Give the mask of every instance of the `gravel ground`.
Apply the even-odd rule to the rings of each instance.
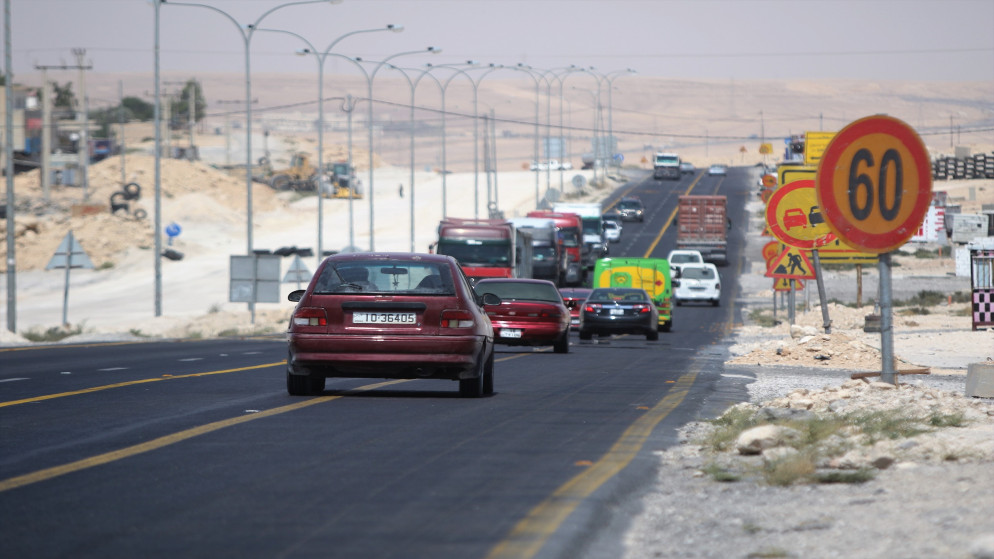
[[[692,422],[681,431],[682,445],[660,452],[659,474],[624,537],[625,559],[674,558],[811,558],[922,559],[947,558],[994,559],[994,452],[979,459],[953,461],[905,459],[877,472],[872,480],[859,484],[810,484],[772,487],[756,477],[734,482],[720,482],[701,471],[716,458],[695,444],[695,437],[707,426]],[[854,371],[808,366],[772,366],[768,363],[746,365],[726,363],[724,376],[755,378],[747,387],[750,403],[770,402],[801,388],[816,392],[826,387],[840,387]],[[957,373],[900,377],[900,381],[963,396],[966,381],[961,369]],[[938,270],[936,274],[913,273],[914,282],[902,282],[909,295],[926,288],[946,292],[963,288],[963,280]],[[742,277],[744,316],[754,306],[770,306],[768,281],[759,272]],[[759,345],[776,337],[747,326],[741,329],[734,343]],[[983,442],[994,438],[994,401],[986,399],[989,417],[978,432]],[[951,441],[960,436],[955,427],[940,429],[934,437]],[[762,241],[750,238],[747,252],[752,255]],[[922,363],[922,351],[916,364],[942,367],[946,362]],[[975,354],[994,355],[994,348],[986,347]],[[842,300],[852,300],[852,293],[834,295]],[[990,337],[982,337],[982,344],[989,345]],[[875,294],[875,284],[864,296]]]

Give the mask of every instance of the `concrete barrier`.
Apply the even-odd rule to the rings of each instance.
[[[968,370],[966,379],[965,394],[968,397],[977,397],[994,398],[994,361],[974,363],[968,364]]]

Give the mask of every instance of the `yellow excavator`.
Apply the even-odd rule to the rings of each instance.
[[[270,178],[269,183],[272,188],[278,190],[315,191],[317,183],[317,168],[310,163],[310,154],[299,152],[292,155],[289,167],[278,171],[274,171]]]

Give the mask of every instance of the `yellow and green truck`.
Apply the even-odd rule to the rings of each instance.
[[[596,261],[592,281],[592,287],[628,287],[644,289],[650,296],[658,310],[658,331],[669,332],[672,327],[672,277],[668,260],[661,258],[623,258],[603,258]]]

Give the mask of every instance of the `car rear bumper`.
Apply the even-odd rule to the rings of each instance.
[[[561,338],[565,330],[559,324],[518,323],[493,320],[494,336],[495,343],[505,345],[550,345]],[[508,337],[503,334],[510,330],[520,330],[520,337]]]
[[[592,321],[588,320],[583,321],[580,328],[582,332],[615,334],[629,333],[638,334],[656,330],[657,324],[653,324],[650,319],[628,320],[596,320]]]
[[[486,340],[485,336],[389,336],[296,334],[290,333],[288,337],[290,359],[289,370],[295,374],[315,374],[329,377],[406,378],[430,378],[451,379],[466,378],[475,374],[479,359]]]

